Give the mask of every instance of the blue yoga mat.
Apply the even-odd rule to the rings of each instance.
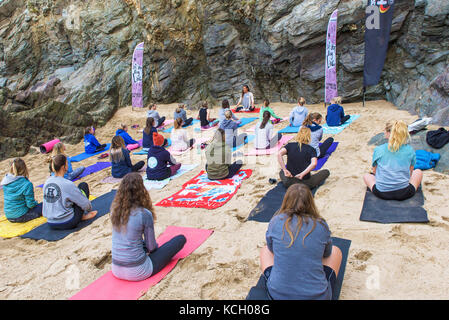
[[[342,125],[338,126],[331,126],[331,127],[326,124],[323,125],[323,133],[326,134],[337,134],[341,132],[342,131],[354,121],[360,117],[360,115],[351,115],[349,119]]]
[[[250,220],[259,222],[268,223],[276,212],[279,210],[282,204],[285,194],[287,190],[283,184],[280,181],[273,189],[269,190],[250,213],[247,220]],[[312,193],[314,196],[319,187],[312,189]]]
[[[250,123],[258,119],[257,117],[249,117],[245,118],[242,118],[238,119],[242,122],[237,126],[240,127],[241,127]]]
[[[85,153],[85,152],[72,157],[70,157],[72,163],[73,162],[79,162],[86,159],[91,157],[94,156],[99,155],[109,150],[111,144],[109,142],[103,150],[96,153],[91,154]]]
[[[280,130],[279,129],[279,133],[297,133],[299,130],[300,126],[290,126],[290,125],[286,127]]]
[[[255,135],[248,135],[246,139],[245,138],[245,143],[244,143],[232,148],[232,152],[236,151],[237,150],[246,144],[247,144],[255,139]]]
[[[91,201],[93,209],[98,211],[97,215],[93,218],[88,220],[81,221],[76,228],[69,230],[54,230],[49,227],[48,223],[46,223],[21,236],[21,238],[25,238],[37,240],[56,241],[60,240],[64,238],[70,234],[76,232],[89,225],[96,220],[101,217],[109,213],[111,204],[114,199],[117,190],[111,190],[111,191]]]
[[[341,289],[344,278],[345,270],[347,262],[351,242],[350,240],[334,237],[332,237],[333,245],[337,246],[341,250],[342,254],[342,260],[336,281],[334,286],[332,289],[332,300],[338,300],[341,292]],[[263,275],[261,275],[256,285],[250,289],[246,300],[270,300],[270,299],[267,293],[267,288],[265,278]]]
[[[195,119],[187,126],[183,128],[185,128],[189,127],[201,121],[196,119]],[[173,131],[174,126],[172,126],[164,130],[162,130],[162,132],[171,133],[172,129]]]
[[[324,157],[320,158],[318,158],[317,165],[313,170],[313,171],[317,171],[320,170],[327,161],[330,156],[336,149],[339,143],[340,142],[333,142],[332,144],[326,152],[326,154]],[[322,144],[321,142],[320,145]]]
[[[429,222],[427,212],[423,207],[424,203],[424,195],[421,187],[419,187],[415,195],[411,198],[403,201],[389,200],[384,200],[377,197],[367,188],[361,214],[360,219],[362,221],[375,222],[387,224],[388,223],[425,223]]]

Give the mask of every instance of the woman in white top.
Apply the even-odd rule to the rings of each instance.
[[[236,106],[236,112],[240,112],[243,108],[243,111],[252,111],[255,109],[254,102],[254,97],[249,88],[246,84],[245,86],[244,84],[241,96]]]
[[[181,152],[186,150],[192,147],[195,142],[195,139],[190,139],[190,141],[187,137],[187,133],[186,131],[182,126],[184,122],[182,118],[177,118],[174,122],[174,127],[171,133],[171,137],[172,149],[174,151],[179,151]]]
[[[255,135],[255,149],[270,149],[276,146],[278,142],[282,137],[282,134],[280,133],[273,135],[273,129],[274,127],[270,120],[271,118],[271,114],[268,110],[263,113],[263,119],[256,124]]]

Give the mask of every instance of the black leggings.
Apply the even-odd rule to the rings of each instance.
[[[245,139],[247,139],[247,135],[246,133],[242,133],[242,134],[233,137],[233,147],[236,147],[244,144],[245,143]]]
[[[160,127],[165,121],[166,117],[164,117],[166,116],[162,117],[158,120],[157,127]]]
[[[42,216],[43,203],[39,203],[34,207],[28,210],[28,212],[21,216],[17,218],[13,219],[8,219],[9,222],[16,223],[24,223],[34,219],[38,218]]]
[[[321,158],[325,156],[327,151],[330,147],[333,144],[334,140],[333,138],[329,137],[319,146],[320,152],[320,154],[318,158]]]
[[[350,119],[350,115],[347,115],[341,118],[341,121],[340,125],[344,124],[344,123]]]
[[[193,119],[194,118],[188,118],[184,123],[182,126],[182,127],[186,127],[190,125],[192,123]]]
[[[95,153],[101,151],[105,149],[107,145],[105,144],[101,144],[103,145],[98,146],[95,151]]]
[[[132,166],[132,172],[137,172],[145,165],[145,161],[140,161],[138,162]]]
[[[73,204],[74,214],[73,218],[67,222],[55,224],[48,223],[51,229],[60,230],[74,229],[81,221],[84,214],[84,210],[82,208],[75,204]],[[89,188],[87,183],[85,182],[81,182],[78,186],[78,188],[82,191],[83,191],[87,198],[89,198],[90,193],[89,192]]]
[[[325,169],[323,169],[314,174],[310,174],[310,177],[307,179],[303,179],[301,180],[297,178],[293,177],[286,177],[283,170],[282,169],[279,174],[282,182],[285,187],[287,188],[294,184],[299,183],[305,184],[311,190],[321,185],[327,178],[330,174],[329,170]]]
[[[153,275],[161,271],[172,259],[184,246],[186,242],[186,239],[184,235],[178,235],[167,242],[154,251],[149,254],[151,260],[153,265],[153,270],[152,275]]]

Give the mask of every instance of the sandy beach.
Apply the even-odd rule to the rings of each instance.
[[[352,240],[340,299],[449,299],[449,284],[445,279],[449,278],[447,247],[449,240],[449,176],[429,170],[425,171],[422,186],[425,198],[425,206],[430,222],[426,224],[383,224],[363,222],[359,220],[365,192],[362,176],[370,170],[373,146],[366,144],[373,136],[383,131],[386,121],[394,118],[410,123],[418,118],[386,101],[368,101],[364,109],[361,102],[344,104],[346,114],[362,115],[341,133],[333,135],[339,146],[324,166],[331,173],[325,184],[318,189],[315,198],[318,209],[329,225],[333,236]],[[156,207],[156,236],[170,225],[210,229],[214,230],[213,235],[192,254],[182,261],[159,283],[150,289],[141,299],[244,299],[259,277],[259,249],[265,245],[265,234],[268,224],[246,220],[250,212],[273,186],[268,183],[269,178],[279,179],[279,168],[275,155],[244,158],[244,169],[253,169],[251,177],[243,182],[237,193],[227,204],[215,210]],[[111,269],[111,237],[112,229],[109,216],[104,216],[84,229],[56,242],[37,241],[18,238],[0,239],[0,299],[67,299]],[[132,111],[131,106],[118,110],[106,126],[96,129],[96,135],[100,143],[109,143],[121,123],[128,123],[130,135],[137,140],[143,136],[137,131],[145,126],[146,110]],[[150,195],[154,203],[178,191],[182,184],[198,174],[206,164],[204,151],[194,150],[176,158],[185,164],[198,163],[199,167],[169,183],[163,190],[151,190]],[[42,202],[42,189],[36,187],[48,178],[47,154],[30,154],[22,158],[26,161],[34,187],[36,200]],[[89,184],[92,195],[98,196],[117,188],[119,184],[105,184],[100,181],[110,175],[110,168],[81,179]],[[278,116],[287,117],[294,104],[272,103],[272,107]],[[177,104],[158,105],[158,112],[170,119]],[[84,152],[83,141],[75,145],[66,145],[68,156]],[[212,137],[214,131],[198,133],[194,131],[196,125],[186,128],[191,137]],[[73,167],[86,166],[102,160],[92,157],[79,163],[73,163]],[[9,168],[10,159],[0,162],[0,174],[3,179]],[[79,287],[67,282],[71,274],[79,270]],[[323,104],[307,105],[309,110],[326,114]],[[146,155],[132,155],[133,163],[146,159]],[[0,214],[3,215],[3,190],[0,190]],[[187,111],[188,116],[196,118],[198,111]],[[252,123],[239,129],[240,134],[256,123]],[[218,105],[212,109],[212,117],[218,116]],[[252,117],[258,115],[238,113],[237,117]],[[373,277],[379,278],[378,286],[372,284]],[[134,123],[139,125],[139,129],[130,129]],[[252,142],[241,151],[252,148]],[[276,129],[287,126],[284,121]],[[434,130],[438,126],[428,126]],[[161,133],[168,138],[170,134]]]

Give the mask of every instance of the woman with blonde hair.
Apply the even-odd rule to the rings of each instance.
[[[121,182],[111,207],[112,239],[112,272],[115,277],[129,281],[141,281],[146,279],[162,270],[171,260],[184,246],[186,242],[185,236],[181,235],[176,236],[159,247],[156,241],[155,236],[154,224],[156,219],[155,211],[149,194],[144,185],[142,176],[137,173],[130,173],[125,176]]]
[[[84,166],[81,166],[74,170],[73,170],[70,157],[67,156],[65,152],[65,146],[62,142],[58,142],[60,143],[55,144],[53,148],[51,156],[48,160],[49,164],[49,169],[51,174],[54,175],[54,172],[52,168],[53,167],[52,162],[52,160],[56,155],[61,154],[66,155],[68,164],[68,169],[64,176],[64,178],[68,179],[69,180],[73,180],[77,178],[84,172],[85,168]]]
[[[29,181],[29,173],[25,162],[20,158],[16,158],[11,162],[10,171],[3,179],[1,183],[3,187],[4,201],[4,210],[6,218],[11,222],[16,223],[23,223],[37,218],[42,216],[42,203],[38,204],[35,198],[33,185],[31,181]]]
[[[416,155],[414,150],[408,143],[410,137],[407,124],[403,121],[389,121],[386,125],[384,133],[389,142],[375,148],[373,155],[372,166],[372,173],[364,175],[364,181],[373,194],[382,199],[389,200],[404,200],[413,197],[421,183],[423,176],[422,170],[414,169],[416,161]]]
[[[298,104],[290,113],[289,120],[290,126],[292,126],[296,127],[301,126],[308,114],[308,109],[304,106],[306,102],[306,100],[302,97],[301,96],[298,100]]]
[[[121,136],[118,135],[113,137],[111,144],[110,157],[111,165],[111,171],[112,177],[117,178],[121,178],[128,173],[132,172],[136,172],[143,168],[145,161],[140,161],[133,165],[130,158],[129,152],[126,148],[124,140]]]
[[[188,126],[193,122],[193,117],[187,118],[187,114],[185,110],[185,105],[183,104],[178,104],[178,106],[175,110],[174,114],[174,118],[175,122],[178,118],[181,118],[183,122],[183,127],[187,127]]]
[[[260,250],[260,266],[263,273],[262,280],[266,281],[267,296],[272,299],[319,300],[332,300],[332,289],[335,285],[342,259],[342,254],[339,248],[332,245],[331,233],[325,220],[320,216],[309,188],[302,184],[294,184],[288,188],[283,200],[281,207],[271,220],[266,233],[266,239],[267,245]]]
[[[293,139],[281,149],[278,154],[278,161],[281,167],[280,178],[285,187],[287,188],[296,183],[303,183],[311,189],[320,186],[330,174],[329,170],[326,169],[318,171],[317,173],[312,175],[311,172],[317,165],[317,157],[316,150],[308,144],[311,142],[311,129],[302,126],[298,132],[296,137]],[[287,165],[285,165],[283,158],[287,154]]]
[[[182,118],[177,118],[174,122],[174,127],[171,133],[172,150],[175,151],[181,152],[185,151],[193,146],[195,142],[195,139],[188,139],[186,129],[183,128],[183,122]]]

